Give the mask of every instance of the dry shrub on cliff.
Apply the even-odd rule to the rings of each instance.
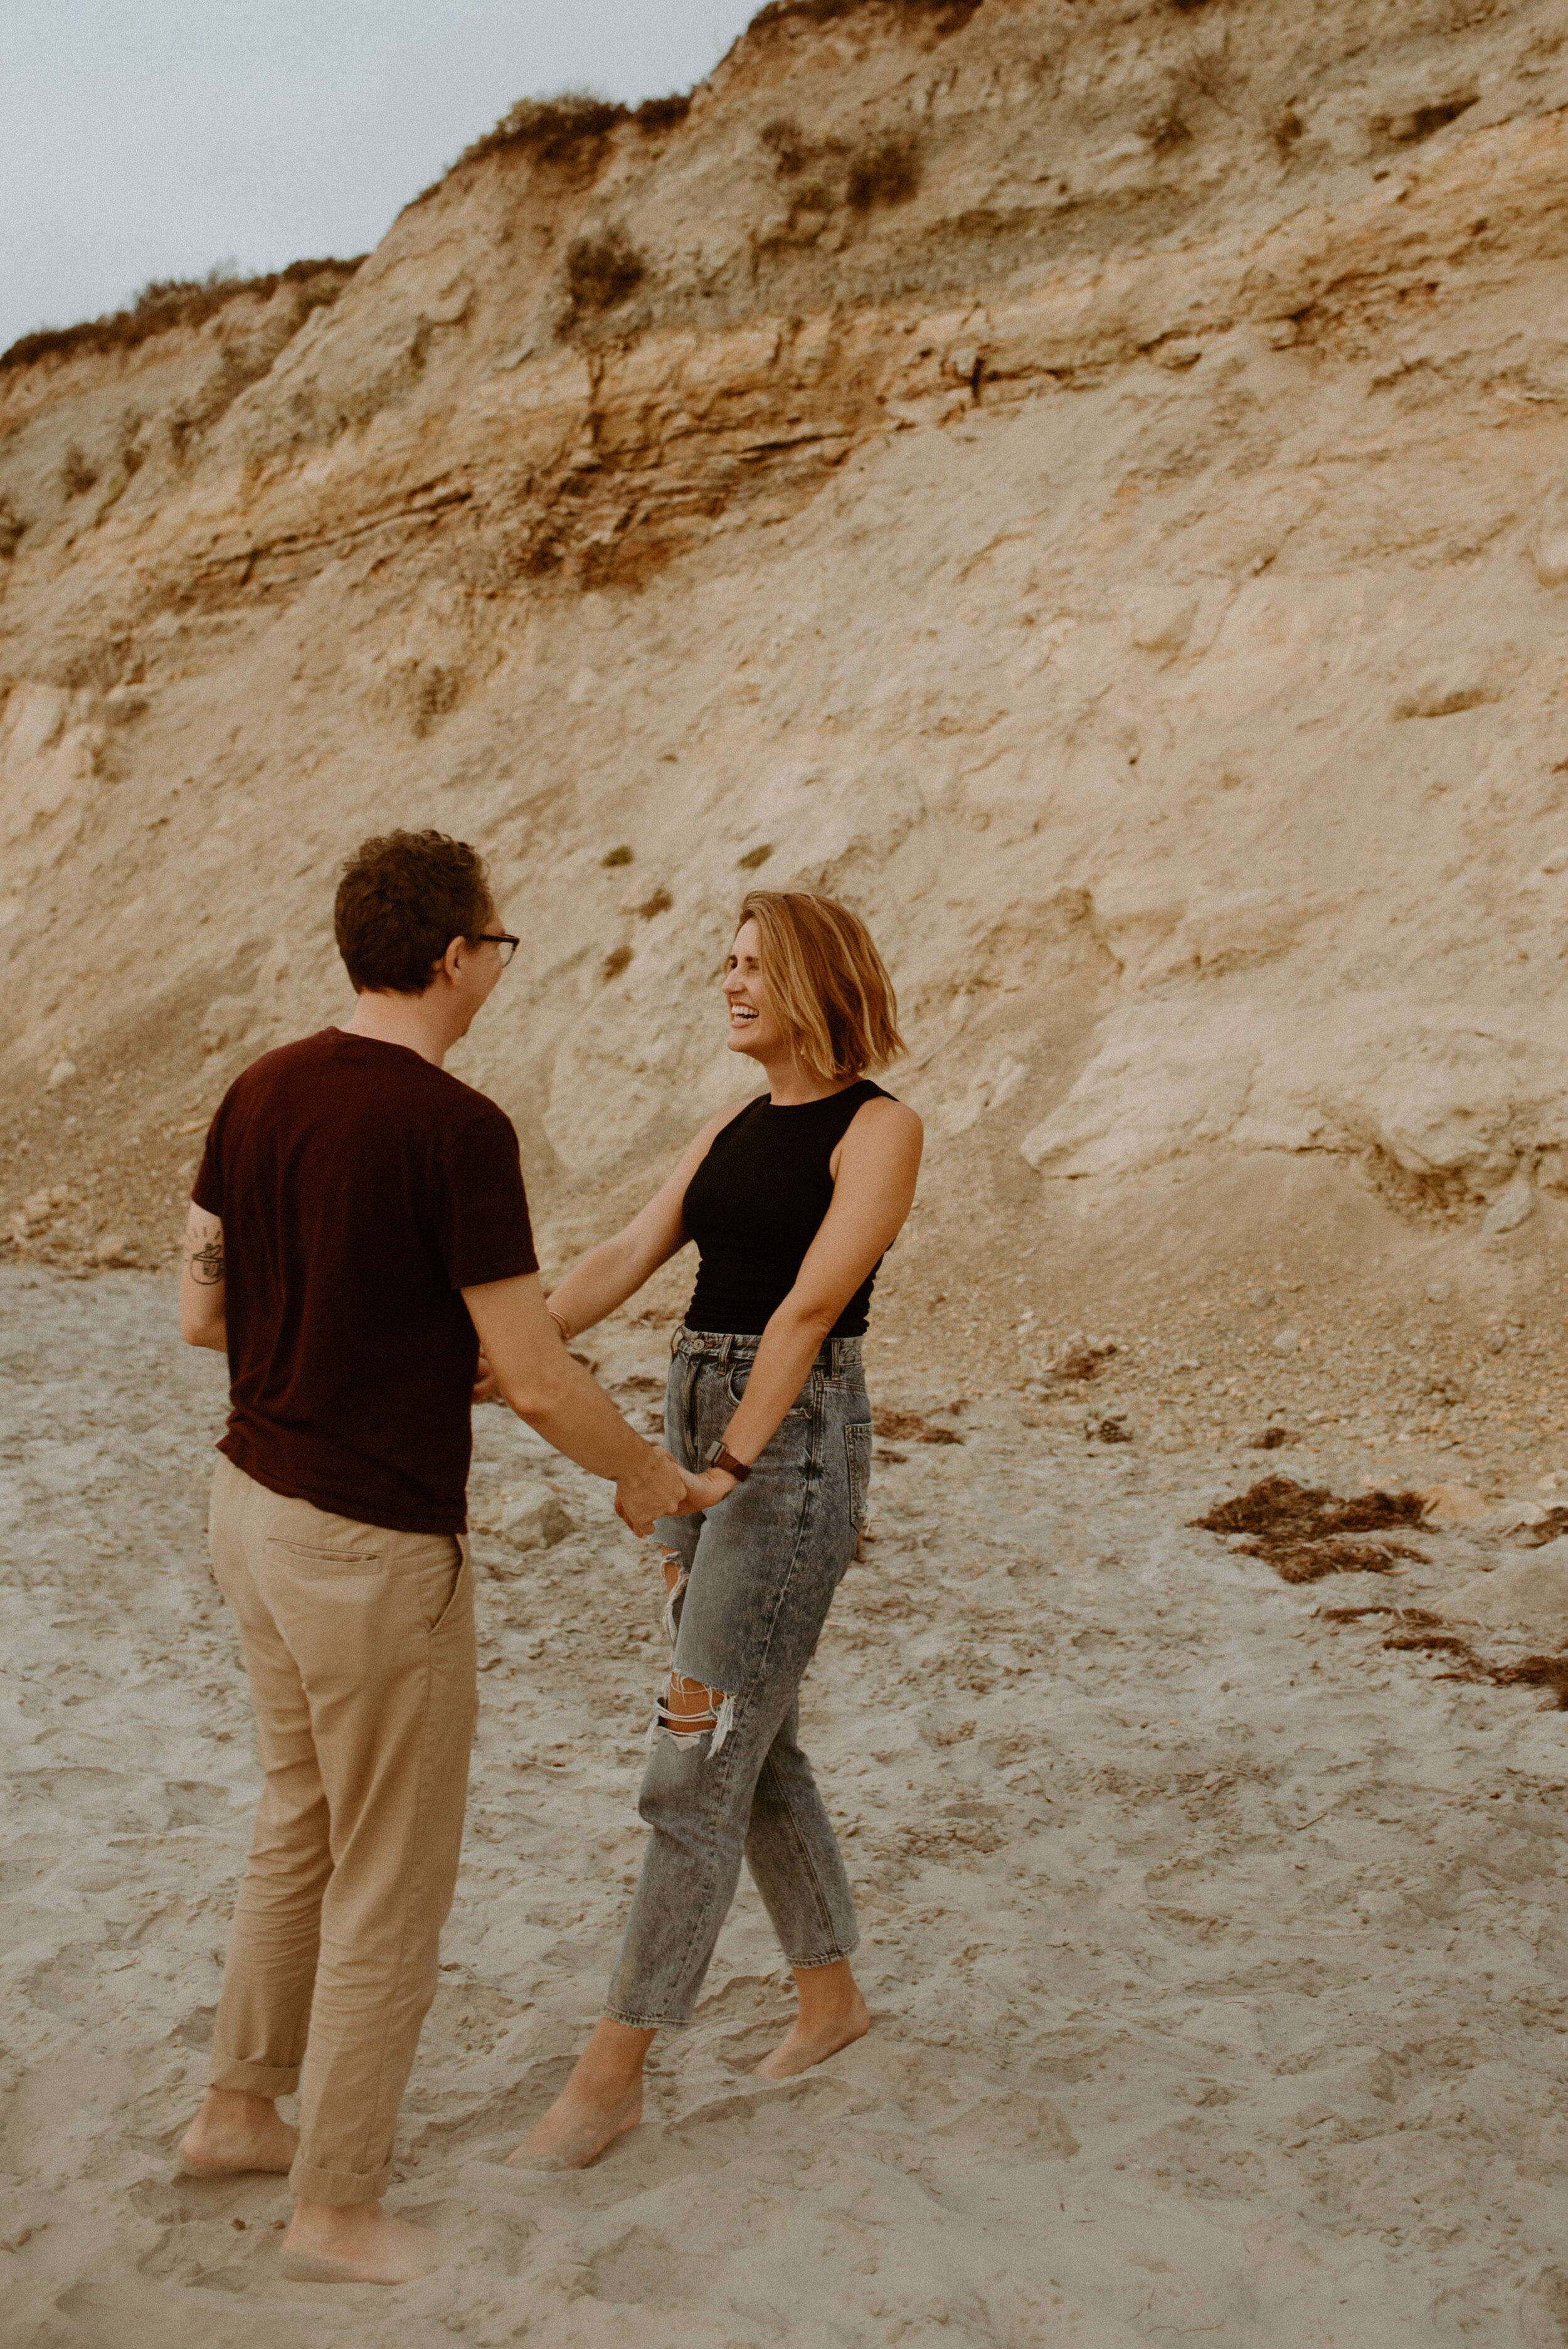
[[[60,470],[60,481],[65,496],[69,499],[84,494],[95,485],[98,478],[98,471],[77,442],[72,441],[66,450]]]
[[[252,276],[211,273],[201,280],[152,281],[141,289],[131,307],[63,329],[42,329],[20,338],[0,355],[0,370],[26,366],[42,357],[134,348],[153,336],[175,328],[198,326],[242,295],[266,302],[284,285],[301,288],[302,314],[333,301],[360,267],[366,255],[345,260],[330,258],[299,260],[276,272]]]
[[[607,311],[627,298],[645,275],[645,262],[620,226],[614,226],[598,234],[580,236],[569,247],[566,261],[567,285],[573,314]]]
[[[1186,119],[1174,105],[1167,104],[1144,119],[1139,125],[1139,132],[1157,155],[1166,155],[1192,141],[1193,133]]]
[[[1219,42],[1191,52],[1168,78],[1162,100],[1140,125],[1140,133],[1160,156],[1191,143],[1196,135],[1192,125],[1206,105],[1230,115],[1235,112],[1230,101],[1236,77],[1227,36]]]
[[[521,98],[489,132],[464,150],[458,159],[459,166],[505,150],[525,150],[540,161],[557,163],[575,159],[602,143],[614,129],[625,122],[648,132],[675,127],[686,119],[691,105],[689,95],[678,94],[645,101],[634,109],[585,91],[566,91],[552,98]]]
[[[846,199],[854,209],[864,212],[878,204],[894,205],[909,200],[917,191],[920,180],[920,151],[915,139],[907,132],[886,132],[870,141],[851,161],[846,182]]]
[[[983,4],[983,0],[770,0],[751,21],[748,32],[793,19],[820,24],[835,21],[875,5],[888,9],[901,18],[932,21],[940,32],[955,31],[969,21]]]
[[[1268,123],[1268,135],[1282,162],[1289,162],[1305,132],[1305,126],[1298,111],[1294,106],[1286,105],[1278,109]]]
[[[1479,92],[1471,90],[1397,116],[1379,116],[1369,124],[1373,136],[1395,145],[1416,143],[1430,138],[1479,103]]]
[[[771,153],[778,174],[784,179],[797,177],[804,169],[815,150],[797,120],[779,116],[765,123],[758,135],[761,142]]]

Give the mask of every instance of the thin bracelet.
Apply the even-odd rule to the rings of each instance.
[[[571,1333],[562,1318],[547,1302],[546,1307],[547,1313],[556,1328],[563,1344],[570,1344]]]

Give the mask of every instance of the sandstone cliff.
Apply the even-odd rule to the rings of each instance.
[[[1568,1192],[1568,1038],[1559,961],[1568,885],[1563,626],[1568,608],[1568,34],[1555,0],[776,0],[684,109],[521,109],[402,216],[356,274],[288,281],[131,347],[58,351],[0,369],[0,934],[7,1000],[0,1178],[17,1247],[70,1256],[122,1235],[145,1261],[168,1250],[205,1113],[245,1060],[342,1006],[328,917],[335,860],[370,828],[433,822],[482,843],[523,950],[458,1068],[514,1113],[550,1246],[559,1256],[631,1198],[702,1112],[737,1088],[713,990],[731,906],[749,874],[832,888],[867,911],[898,975],[914,1051],[898,1082],[933,1133],[923,1206],[888,1274],[889,1332],[940,1365],[1009,1378],[1075,1319],[1161,1328],[1172,1359],[1196,1313],[1268,1280],[1332,1324],[1355,1293],[1451,1291],[1452,1343],[1562,1314],[1558,1195]]]

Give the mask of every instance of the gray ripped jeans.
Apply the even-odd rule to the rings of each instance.
[[[710,1512],[658,1522],[657,1533],[682,1567],[668,1610],[674,1671],[720,1694],[717,1711],[700,1732],[683,1731],[660,1703],[638,1807],[652,1831],[605,2013],[626,2024],[648,2028],[688,2023],[746,1859],[791,1967],[830,1965],[851,1952],[859,1935],[842,1858],[798,1733],[798,1693],[840,1580],[854,1556],[866,1513],[872,1430],[859,1338],[827,1340],[795,1402],[745,1482]],[[755,1361],[758,1338],[678,1331],[665,1402],[665,1443],[676,1460],[695,1470],[728,1425]]]

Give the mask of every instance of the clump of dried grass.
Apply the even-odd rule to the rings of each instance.
[[[798,177],[811,159],[815,150],[799,122],[789,117],[776,117],[764,123],[758,135],[761,142],[772,155],[776,171],[781,179]]]
[[[99,477],[97,470],[76,441],[67,444],[60,468],[60,484],[65,495],[68,500],[82,495],[95,486]]]
[[[909,131],[888,131],[876,136],[851,158],[845,186],[846,200],[854,210],[866,212],[878,205],[894,205],[910,200],[919,189],[921,166],[918,142]]]
[[[888,8],[903,19],[931,22],[940,33],[958,30],[968,22],[983,4],[983,0],[770,0],[749,23],[748,32],[755,32],[792,20],[821,25],[841,19],[874,5]]]
[[[346,260],[325,258],[296,261],[281,271],[249,276],[211,272],[200,280],[150,281],[127,309],[67,327],[42,329],[20,338],[0,355],[0,370],[24,367],[46,357],[133,348],[158,335],[178,328],[200,326],[241,296],[268,301],[282,285],[301,288],[302,315],[335,300],[366,259],[361,255]]]
[[[674,94],[630,107],[587,91],[567,91],[550,98],[527,98],[516,102],[491,129],[463,150],[455,168],[505,150],[526,151],[542,163],[559,163],[581,158],[584,150],[599,147],[620,125],[628,124],[648,133],[676,127],[689,114],[691,100],[688,94]]]
[[[595,234],[578,237],[570,245],[566,258],[567,288],[573,315],[602,313],[619,305],[632,294],[646,274],[646,263],[621,227],[615,226]]]

